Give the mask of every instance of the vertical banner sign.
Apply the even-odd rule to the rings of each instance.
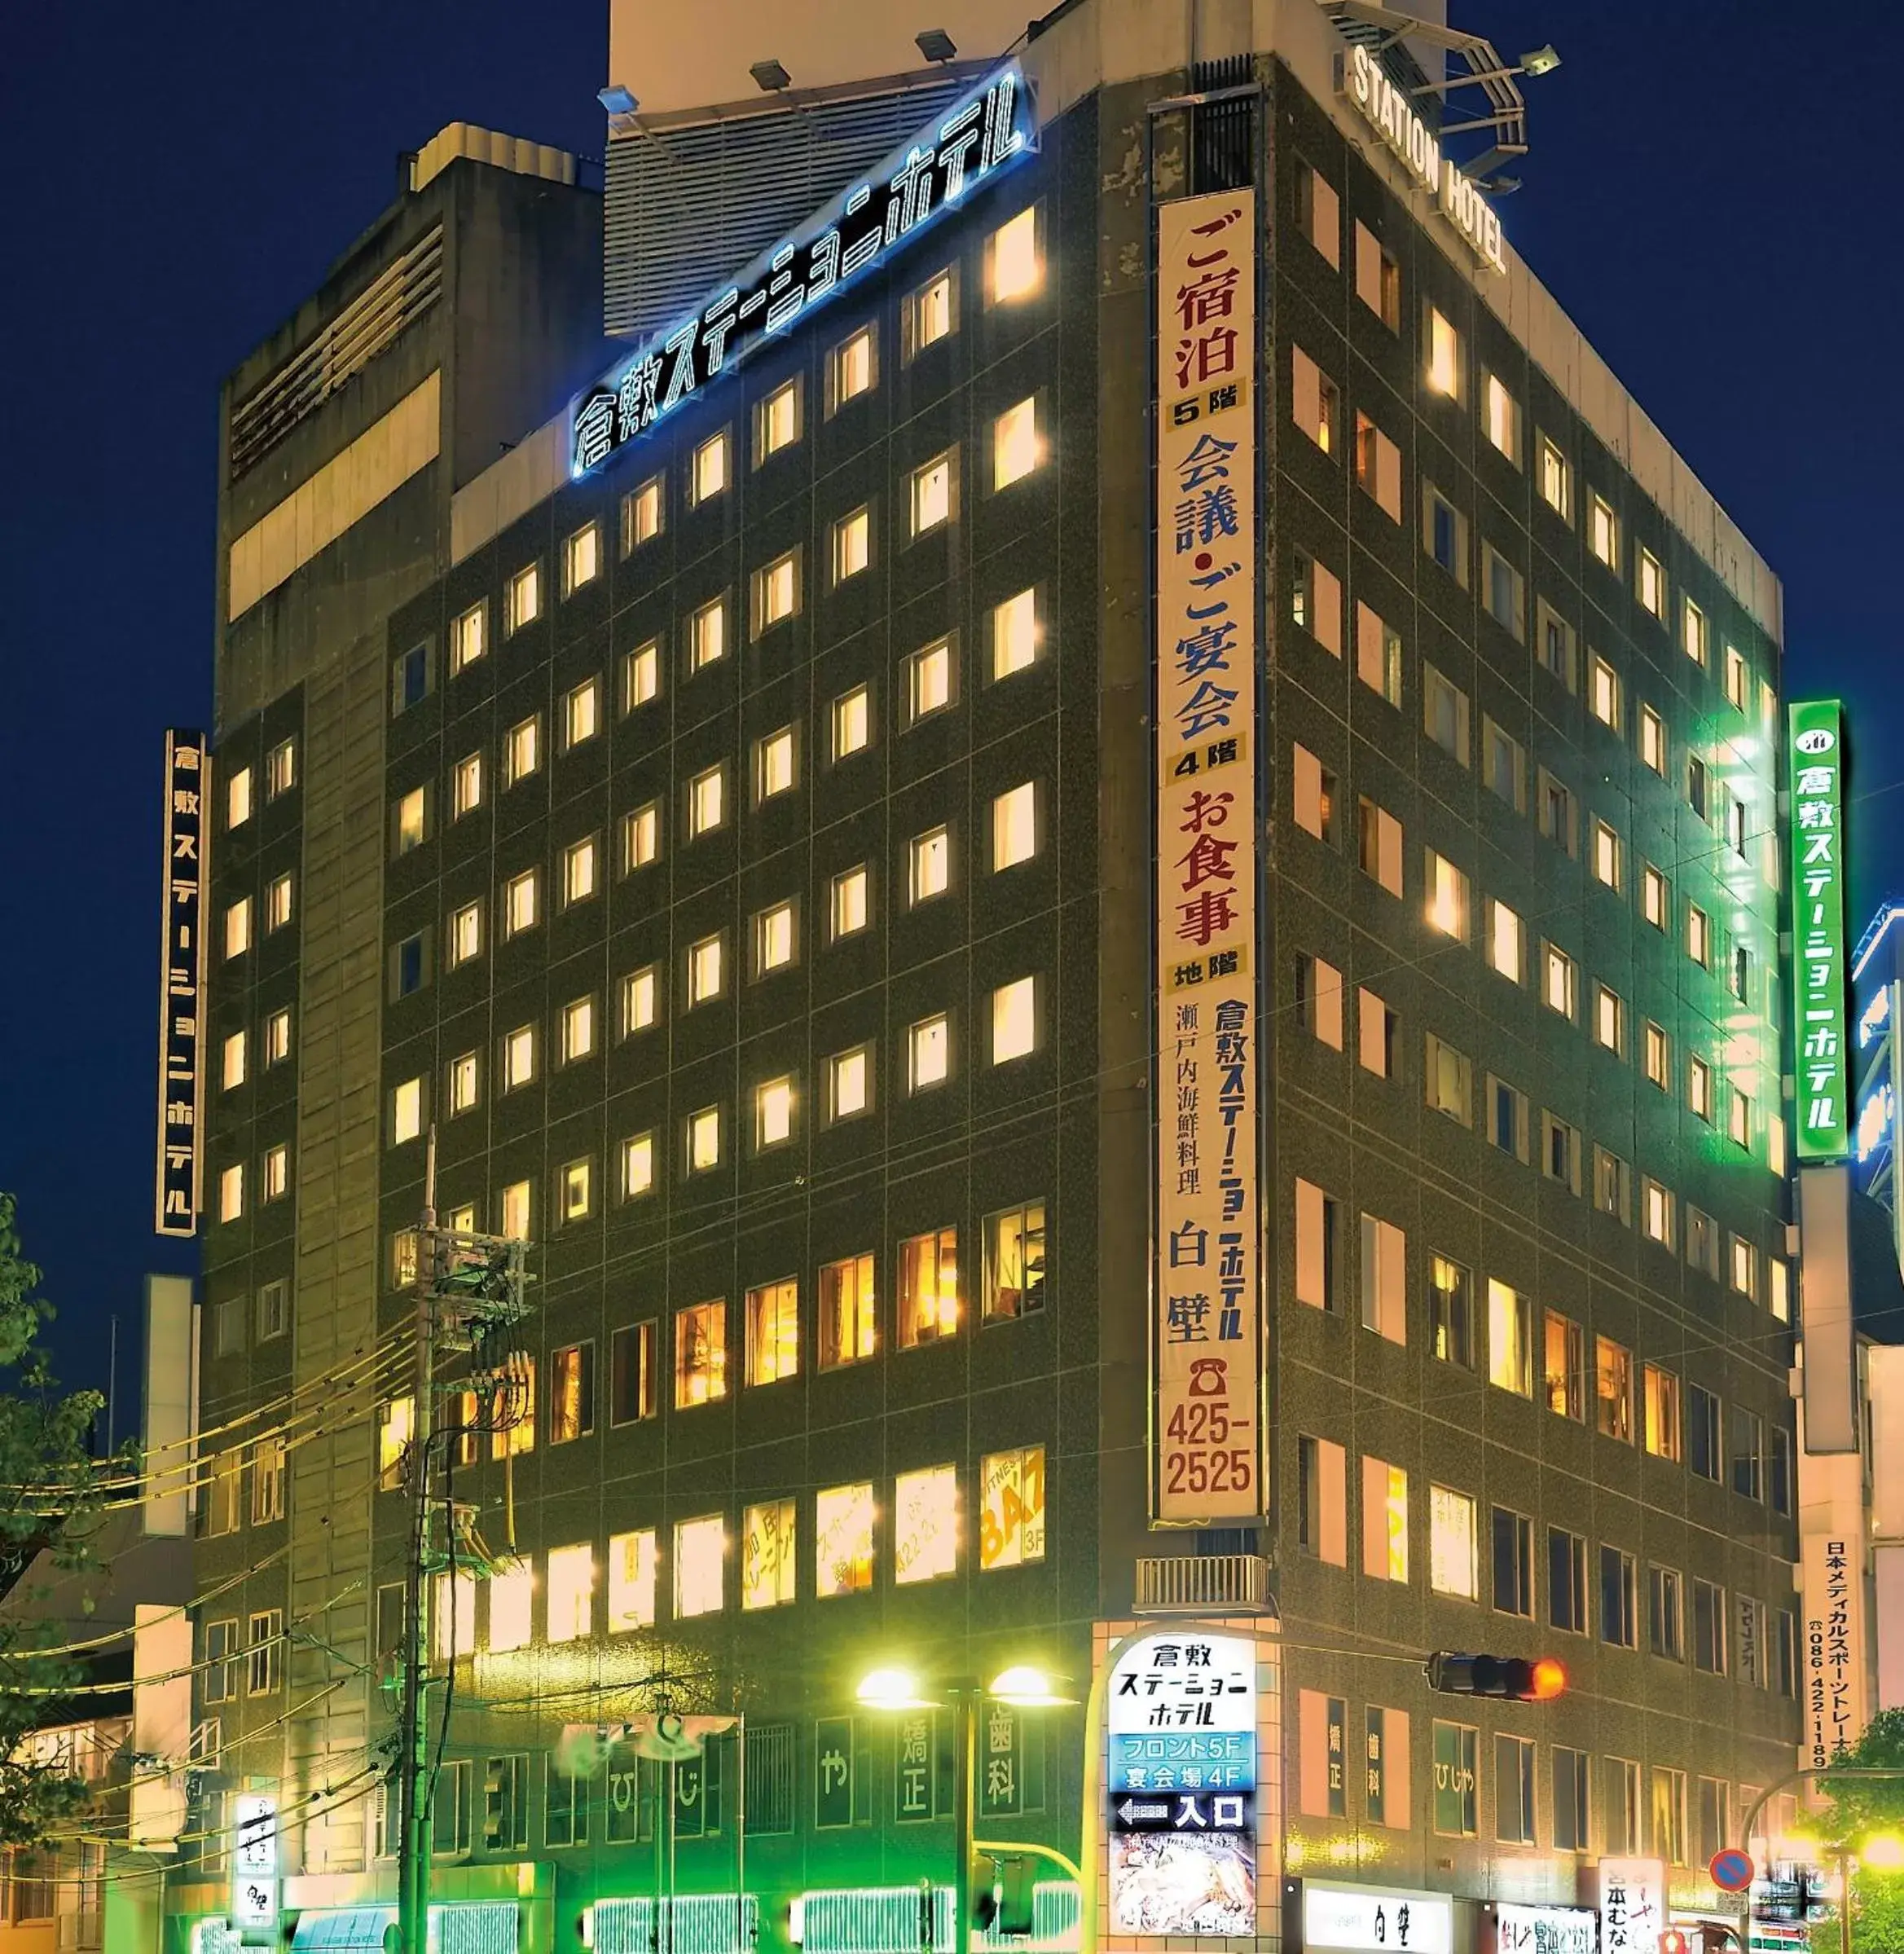
[[[197,1231],[201,1210],[204,1006],[205,961],[203,935],[209,897],[209,767],[204,735],[174,728],[166,733],[164,853],[155,1226],[160,1235],[191,1237]]]
[[[853,1722],[850,1717],[817,1719],[816,1725],[815,1823],[816,1829],[838,1829],[851,1825],[855,1784],[855,1749]]]
[[[1115,1933],[1148,1935],[1254,1935],[1256,1931],[1256,1649],[1252,1641],[1234,1637],[1159,1635],[1127,1648],[1112,1669],[1109,1683],[1107,1798],[1111,1919]]]
[[[1858,1741],[1866,1727],[1866,1682],[1862,1639],[1860,1598],[1865,1584],[1862,1534],[1847,1529],[1808,1534],[1801,1542],[1804,1640],[1800,1653],[1803,1722],[1801,1766],[1812,1768],[1825,1766]]]
[[[1793,923],[1794,1036],[1796,1050],[1796,1155],[1801,1161],[1840,1160],[1849,1150],[1849,1115],[1846,1050],[1846,969],[1842,810],[1842,717],[1838,701],[1794,702],[1788,709],[1791,778],[1792,896]]]
[[[233,1924],[242,1931],[275,1929],[278,1916],[278,1859],[275,1798],[263,1795],[240,1794],[234,1802],[231,1912]]]
[[[1178,1522],[1255,1516],[1261,1512],[1260,1232],[1256,1097],[1256,752],[1257,618],[1256,447],[1251,381],[1255,365],[1254,191],[1244,190],[1181,200],[1159,206],[1155,433],[1156,635],[1154,968],[1157,993],[1154,1517]]]
[[[1601,1954],[1657,1954],[1661,1932],[1669,1925],[1664,1862],[1656,1859],[1610,1858],[1599,1860],[1598,1868]]]

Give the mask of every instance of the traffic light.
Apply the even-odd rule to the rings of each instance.
[[[1425,1668],[1430,1688],[1444,1693],[1526,1701],[1550,1701],[1564,1693],[1568,1678],[1563,1665],[1554,1657],[1519,1658],[1486,1654],[1436,1651],[1429,1657]]]
[[[1669,1927],[1660,1932],[1659,1938],[1659,1954],[1691,1954],[1691,1944],[1687,1934],[1678,1927]]]

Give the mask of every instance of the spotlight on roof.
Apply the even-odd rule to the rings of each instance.
[[[1522,55],[1520,67],[1528,76],[1535,77],[1550,73],[1560,65],[1561,58],[1553,46],[1550,43]]]
[[[791,77],[779,59],[767,59],[750,64],[750,73],[759,87],[764,92],[778,92],[790,86]]]
[[[952,61],[957,55],[956,45],[944,29],[934,28],[922,31],[916,36],[916,43],[922,56],[930,63],[943,63]]]
[[[637,99],[631,90],[623,85],[612,85],[599,90],[597,99],[606,112],[612,115],[633,113],[638,107]]]

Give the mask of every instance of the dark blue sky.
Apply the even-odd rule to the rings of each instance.
[[[0,1186],[18,1192],[27,1243],[63,1313],[54,1340],[71,1381],[103,1383],[108,1318],[134,1332],[144,1271],[192,1264],[151,1235],[160,737],[167,723],[204,724],[209,711],[216,398],[220,379],[389,200],[397,155],[459,117],[599,155],[606,16],[601,0],[332,5],[318,33],[303,13],[213,0],[169,11],[109,0],[102,7],[36,9],[15,24],[0,81],[0,119],[11,161],[0,319],[0,697],[9,736],[0,773],[0,842],[6,850],[7,952],[0,964]],[[1851,708],[1860,792],[1903,778],[1904,693],[1883,567],[1900,553],[1902,262],[1897,250],[1889,64],[1790,7],[1764,0],[1608,0],[1590,11],[1530,0],[1451,0],[1458,24],[1490,34],[1508,57],[1551,39],[1563,66],[1528,86],[1532,153],[1502,217],[1514,243],[1785,580],[1791,683],[1843,693]],[[1851,838],[1858,915],[1904,881],[1903,798],[1862,803]]]

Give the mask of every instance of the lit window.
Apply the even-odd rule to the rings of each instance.
[[[1596,819],[1594,824],[1592,860],[1594,876],[1600,882],[1617,891],[1623,885],[1623,858],[1621,842],[1616,832],[1605,821]]]
[[[983,1456],[980,1472],[979,1565],[983,1571],[1041,1561],[1045,1555],[1045,1457],[1041,1446]]]
[[[1665,607],[1664,573],[1660,561],[1651,552],[1642,546],[1638,549],[1638,596],[1642,606],[1656,618],[1664,618]]]
[[[539,880],[536,870],[530,869],[511,878],[505,885],[505,935],[512,937],[534,926],[539,919]]]
[[[1594,1036],[1598,1045],[1616,1054],[1624,1054],[1625,1042],[1625,1006],[1620,996],[1603,984],[1597,984],[1594,988]]]
[[[659,803],[652,802],[624,816],[622,826],[622,860],[625,871],[650,865],[659,858]]]
[[[1291,408],[1295,423],[1326,454],[1335,452],[1339,442],[1341,406],[1339,390],[1333,379],[1323,373],[1313,357],[1298,345],[1291,350]]]
[[[535,772],[539,764],[539,717],[532,716],[512,728],[505,737],[505,786],[512,786]]]
[[[288,1182],[288,1151],[287,1146],[280,1144],[267,1149],[263,1160],[262,1198],[266,1203],[279,1198],[287,1191]]]
[[[486,648],[486,606],[480,603],[460,614],[454,621],[451,629],[451,667],[452,676],[460,673],[482,656]]]
[[[1711,925],[1706,912],[1696,904],[1688,904],[1686,945],[1688,955],[1701,966],[1709,968],[1712,952]]]
[[[1037,849],[1036,794],[1035,783],[1027,781],[994,798],[992,812],[992,867],[996,873],[1031,859]]]
[[[995,420],[992,429],[993,488],[999,491],[1024,477],[1036,469],[1042,458],[1035,398],[1028,398],[1005,410]]]
[[[789,726],[763,737],[756,745],[755,788],[757,800],[763,801],[793,789],[795,781],[794,729]]]
[[[690,614],[688,632],[690,670],[698,671],[721,658],[725,652],[726,599],[721,596],[705,605]]]
[[[1484,429],[1489,443],[1518,466],[1519,460],[1519,406],[1498,376],[1489,374],[1484,389]]]
[[[1506,905],[1493,898],[1488,899],[1487,957],[1490,968],[1518,984],[1524,980],[1524,928],[1519,915]]]
[[[593,1600],[595,1575],[592,1547],[586,1543],[551,1549],[547,1558],[547,1641],[552,1644],[585,1639],[593,1633]]]
[[[678,1619],[687,1619],[719,1612],[724,1605],[724,1573],[727,1544],[724,1522],[719,1515],[677,1522],[675,1532],[674,1583],[674,1613]]]
[[[1027,976],[997,988],[992,995],[992,1063],[996,1066],[1030,1054],[1036,1044],[1036,978]]]
[[[719,1166],[721,1154],[720,1120],[718,1107],[706,1107],[690,1115],[687,1123],[687,1156],[688,1170],[692,1173],[709,1171]]]
[[[243,953],[250,947],[252,931],[252,905],[250,897],[240,897],[227,906],[225,915],[224,953],[228,960]]]
[[[655,1152],[653,1133],[643,1133],[622,1141],[619,1152],[619,1181],[621,1196],[625,1200],[649,1193],[653,1189]]]
[[[1742,1147],[1749,1146],[1751,1137],[1751,1102],[1748,1095],[1741,1089],[1735,1085],[1728,1088],[1728,1134],[1733,1142]]]
[[[453,818],[459,818],[481,806],[482,794],[482,756],[478,753],[470,755],[456,763],[453,777]]]
[[[1673,1245],[1673,1202],[1671,1192],[1649,1177],[1642,1180],[1642,1219],[1643,1230],[1648,1239],[1669,1248]]]
[[[688,788],[688,822],[690,836],[697,837],[719,827],[724,820],[724,768],[716,765],[692,777]]]
[[[1741,711],[1746,711],[1749,691],[1749,676],[1746,660],[1735,647],[1726,645],[1725,658],[1725,689],[1729,702]]]
[[[816,1494],[815,1519],[816,1597],[824,1599],[870,1591],[873,1586],[876,1505],[872,1484],[864,1482],[820,1490]]]
[[[909,854],[908,896],[913,906],[946,892],[949,884],[949,831],[941,825],[912,839]]]
[[[1363,1571],[1369,1578],[1398,1582],[1407,1582],[1409,1562],[1408,1478],[1405,1470],[1365,1454],[1363,1459]]]
[[[395,847],[398,855],[406,854],[420,846],[425,838],[426,795],[424,788],[420,786],[401,796],[395,809]]]
[[[691,1006],[719,997],[723,985],[724,938],[718,934],[693,943],[688,952],[688,1000]]]
[[[864,865],[858,865],[833,877],[831,887],[831,935],[835,940],[864,930],[868,925],[869,909],[868,872]]]
[[[1590,506],[1589,544],[1593,554],[1603,566],[1616,570],[1618,566],[1619,544],[1617,520],[1611,504],[1598,494],[1592,495]]]
[[[1331,181],[1299,158],[1296,167],[1296,196],[1299,229],[1332,267],[1339,267],[1340,252],[1340,199]]]
[[[693,453],[692,477],[693,500],[697,505],[724,491],[728,483],[728,433],[723,429],[699,445]]]
[[[658,1019],[658,974],[656,966],[648,966],[626,976],[622,981],[620,991],[620,1023],[622,1036],[652,1028]]]
[[[1035,205],[1022,210],[993,232],[987,242],[987,295],[992,303],[1009,303],[1027,297],[1037,291],[1043,274]]]
[[[634,548],[656,538],[662,531],[665,511],[663,477],[659,473],[641,482],[623,496],[621,507],[621,548],[624,556]]]
[[[823,1265],[820,1271],[819,1367],[833,1369],[873,1355],[877,1343],[874,1258],[871,1254],[863,1254]]]
[[[569,690],[564,697],[563,707],[565,746],[570,749],[593,737],[599,729],[599,681],[592,677]]]
[[[900,1349],[912,1348],[953,1336],[958,1328],[960,1316],[956,1229],[948,1226],[901,1241],[899,1252],[897,1342]]]
[[[796,1599],[796,1505],[790,1499],[747,1505],[743,1508],[741,1560],[741,1604],[744,1609],[765,1609],[791,1603]]]
[[[1433,849],[1426,851],[1427,919],[1431,927],[1442,934],[1465,940],[1468,931],[1468,885],[1466,874]]]
[[[798,381],[790,378],[757,403],[755,423],[756,460],[763,460],[793,444],[799,438],[801,420]]]
[[[1668,744],[1665,724],[1660,715],[1649,705],[1642,705],[1639,715],[1640,738],[1639,742],[1640,756],[1643,764],[1663,778],[1668,771]]]
[[[794,1098],[793,1080],[789,1076],[766,1081],[754,1089],[754,1144],[757,1151],[782,1145],[791,1139]]]
[[[772,627],[790,618],[798,608],[798,561],[797,552],[789,551],[754,573],[753,582],[754,633],[757,636]]]
[[[754,921],[754,970],[757,976],[791,965],[794,953],[794,913],[791,902],[782,902],[756,913]]]
[[[291,1018],[289,1009],[286,1007],[271,1013],[266,1019],[264,1041],[264,1063],[268,1067],[281,1062],[288,1056],[290,1045]]]
[[[596,891],[596,842],[592,836],[568,846],[563,852],[563,891],[565,904],[571,904],[591,898]]]
[[[249,766],[234,769],[226,781],[226,829],[238,828],[250,819],[253,811],[253,772]]]
[[[1541,443],[1541,468],[1540,483],[1542,497],[1550,508],[1564,518],[1571,514],[1571,481],[1568,464],[1557,445],[1549,438],[1542,437]]]
[[[832,758],[837,762],[864,749],[870,742],[870,701],[868,689],[861,685],[835,699],[832,710]]]
[[[912,655],[906,662],[908,720],[915,722],[948,706],[952,702],[953,664],[952,641],[947,637],[928,645]]]
[[[1683,619],[1682,645],[1687,655],[1702,666],[1708,662],[1708,621],[1702,610],[1688,597],[1683,600]],[[1642,573],[1647,558],[1642,552]]]
[[[1459,393],[1460,360],[1458,337],[1452,324],[1439,310],[1431,308],[1428,317],[1427,379],[1430,389],[1447,398],[1455,398]]]
[[[481,904],[472,903],[458,909],[452,915],[450,931],[451,948],[450,962],[451,967],[459,966],[479,955],[481,951]]]
[[[591,522],[565,539],[563,565],[565,594],[570,595],[596,579],[600,568],[600,530],[598,524]]]
[[[242,1030],[226,1036],[222,1045],[221,1076],[222,1089],[230,1090],[244,1085],[247,1076],[247,1033]]]
[[[832,350],[829,363],[829,391],[831,407],[835,408],[871,389],[876,380],[876,343],[873,327],[868,325],[858,329]]]
[[[1040,637],[1036,591],[1027,588],[994,607],[990,616],[991,676],[995,682],[1029,667],[1037,655]]]
[[[1009,1208],[987,1216],[983,1226],[984,1257],[982,1280],[981,1315],[985,1321],[1009,1320],[1042,1311],[1045,1299],[1046,1265],[1046,1219],[1044,1204],[1039,1200]]]
[[[723,1399],[727,1394],[726,1359],[726,1305],[724,1300],[716,1300],[681,1308],[675,1313],[674,1406],[677,1410]]]
[[[837,585],[867,570],[870,559],[870,514],[868,508],[862,507],[840,518],[833,526],[832,567],[833,581]]]
[[[1651,926],[1663,931],[1669,927],[1669,891],[1666,878],[1661,871],[1650,863],[1642,865],[1641,881],[1641,908],[1643,918]]]
[[[473,1653],[476,1643],[477,1582],[473,1574],[446,1573],[434,1575],[430,1612],[435,1656],[438,1661],[447,1662],[458,1654]]]
[[[948,522],[953,513],[954,455],[948,450],[912,472],[908,481],[908,501],[911,535],[917,536]]]
[[[566,1164],[559,1175],[560,1216],[564,1223],[586,1219],[593,1212],[591,1163],[585,1160]],[[552,1432],[552,1442],[559,1435]],[[552,1399],[552,1416],[555,1402]]]
[[[869,1109],[871,1092],[872,1054],[870,1046],[860,1045],[833,1057],[829,1062],[829,1115],[833,1120],[856,1116]]]
[[[1359,409],[1356,414],[1352,464],[1357,483],[1391,519],[1399,523],[1402,517],[1401,453],[1395,442]]]
[[[943,1084],[949,1072],[949,1021],[943,1013],[912,1024],[908,1031],[908,1080],[910,1090],[917,1091]]]
[[[1534,1362],[1532,1302],[1528,1297],[1495,1278],[1488,1282],[1488,1360],[1489,1382],[1494,1386],[1525,1398],[1532,1396]]]
[[[1546,1006],[1571,1019],[1575,1015],[1577,1006],[1577,967],[1572,957],[1559,947],[1550,942],[1543,944],[1541,963],[1541,997]]]
[[[1695,1055],[1688,1055],[1687,1098],[1689,1107],[1698,1117],[1709,1121],[1713,1116],[1711,1069],[1707,1062]]]
[[[422,1087],[420,1079],[414,1078],[398,1084],[393,1090],[391,1105],[391,1145],[402,1145],[419,1138],[422,1129]]]
[[[506,634],[512,634],[534,619],[540,614],[539,566],[532,563],[516,573],[509,580],[505,592],[505,614]]]
[[[626,655],[622,667],[622,710],[631,711],[658,697],[660,680],[659,647],[657,641],[651,640]]]
[[[477,1055],[473,1051],[460,1055],[452,1060],[448,1069],[448,1107],[452,1116],[468,1111],[477,1105],[479,1095],[479,1080]]]
[[[914,1583],[954,1574],[957,1565],[958,1499],[956,1468],[948,1465],[898,1474],[895,1485],[893,1530],[893,1578],[896,1586]]]
[[[508,1239],[525,1241],[529,1239],[531,1217],[531,1191],[529,1182],[522,1181],[505,1186],[501,1193],[499,1202],[499,1232]]]
[[[562,1058],[566,1063],[591,1055],[595,1048],[594,998],[586,997],[569,1002],[563,1009],[561,1019]]]
[[[506,1035],[503,1042],[503,1089],[513,1089],[531,1081],[535,1075],[534,1030],[533,1026],[521,1026]]]
[[[649,1528],[611,1536],[608,1544],[608,1631],[611,1634],[652,1627],[656,1618],[657,1558],[656,1531]]]
[[[750,1289],[745,1296],[746,1353],[746,1383],[750,1386],[763,1385],[794,1376],[799,1369],[798,1284],[789,1278]]]
[[[1621,684],[1618,674],[1605,658],[1596,655],[1591,661],[1590,702],[1594,717],[1616,733],[1621,725]]]
[[[1478,1600],[1478,1560],[1475,1505],[1471,1496],[1431,1484],[1430,1508],[1430,1587],[1436,1592],[1471,1600]]]
[[[1682,1454],[1680,1381],[1676,1375],[1648,1362],[1642,1368],[1642,1442],[1647,1454],[1678,1463]]]
[[[1749,1300],[1755,1296],[1757,1287],[1757,1255],[1752,1243],[1735,1234],[1730,1242],[1730,1283],[1733,1289]]]
[[[218,1209],[220,1221],[231,1221],[242,1217],[244,1205],[244,1168],[242,1164],[235,1164],[223,1169],[220,1176]]]
[[[271,748],[266,759],[266,801],[274,800],[294,786],[297,779],[296,750],[294,740],[286,739]]]
[[[904,355],[908,359],[949,336],[956,326],[956,280],[953,271],[948,267],[908,296],[904,311]]]
[[[1595,1336],[1596,1428],[1603,1435],[1629,1445],[1634,1441],[1633,1356],[1629,1350],[1604,1336]]]

